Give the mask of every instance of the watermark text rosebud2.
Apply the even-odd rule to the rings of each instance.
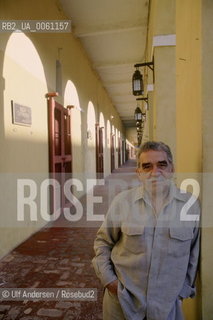
[[[57,220],[61,214],[62,211],[65,218],[69,221],[75,222],[80,220],[83,216],[83,207],[80,201],[72,192],[72,186],[75,186],[77,191],[83,191],[83,185],[81,181],[77,179],[68,179],[65,183],[62,191],[67,199],[75,208],[75,214],[72,215],[69,207],[62,208],[61,201],[61,186],[57,179],[47,179],[43,180],[39,187],[35,181],[31,179],[17,179],[17,222],[25,221],[26,207],[28,207],[28,217],[32,221],[38,221],[38,212],[44,220],[48,222]],[[104,221],[104,214],[94,214],[94,204],[102,203],[104,199],[100,196],[95,196],[93,193],[93,188],[97,183],[97,179],[87,179],[86,192],[87,190],[87,210],[86,215],[87,221]],[[54,212],[48,213],[50,188],[53,188],[55,208]],[[103,185],[105,180],[99,179],[97,184]],[[40,209],[39,211],[37,198],[41,199],[39,200]],[[26,196],[26,188],[28,192]]]
[[[104,179],[86,179],[86,191],[82,182],[82,181],[76,178],[68,179],[62,184],[56,179],[44,179],[39,185],[34,179],[17,179],[17,222],[30,221],[38,221],[40,217],[47,222],[51,222],[56,221],[63,213],[65,220],[72,222],[80,221],[85,213],[86,217],[86,221],[91,222],[104,221],[104,214],[94,212],[94,206],[98,204],[103,204],[103,197],[101,196],[94,195],[94,187],[97,185],[104,185]],[[189,185],[193,188],[191,196],[187,197],[188,200],[184,204],[180,212],[180,221],[199,221],[200,217],[196,214],[192,214],[190,211],[200,195],[200,187],[198,182],[194,179],[184,179],[180,185],[181,193],[186,193]],[[120,190],[121,191],[127,188],[126,181],[113,179],[108,184],[108,198],[111,199],[115,196],[118,185]],[[76,192],[86,192],[86,211],[80,200],[73,192],[73,187]],[[50,213],[50,194],[52,194],[53,206],[53,211]],[[64,206],[62,202],[62,194],[68,205]],[[110,205],[110,199],[109,201],[108,205]]]
[[[180,221],[198,221],[200,220],[200,216],[196,214],[187,214],[189,210],[192,206],[197,200],[199,196],[200,192],[200,186],[196,179],[184,179],[180,185],[181,193],[185,193],[187,192],[187,188],[188,186],[192,186],[193,190],[191,197],[188,200],[184,205],[180,213]]]

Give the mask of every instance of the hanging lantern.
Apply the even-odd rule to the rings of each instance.
[[[136,70],[133,75],[132,78],[132,85],[133,95],[137,96],[142,95],[144,94],[144,90],[143,77],[138,68],[136,68]]]
[[[141,110],[138,106],[135,110],[134,117],[136,122],[141,122],[142,121],[142,117],[143,115]]]

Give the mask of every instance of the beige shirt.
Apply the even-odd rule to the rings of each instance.
[[[180,213],[192,195],[188,193],[181,193],[173,183],[170,189],[168,202],[157,217],[143,188],[139,187],[122,192],[115,197],[109,209],[104,222],[98,232],[94,247],[96,255],[92,262],[97,274],[104,286],[118,278],[118,298],[126,319],[139,320],[145,315],[150,319],[166,320],[169,314],[179,296],[183,298],[192,297],[195,293],[194,283],[196,274],[199,251],[199,234],[198,221],[180,221]],[[197,199],[187,210],[187,216],[200,214],[200,207]]]

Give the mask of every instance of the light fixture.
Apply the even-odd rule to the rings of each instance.
[[[134,118],[136,122],[136,126],[137,138],[138,145],[139,147],[142,142],[143,134],[144,130],[144,126],[146,118],[146,112],[143,112],[143,106],[141,111],[141,108],[139,107],[139,103],[138,101],[142,100],[146,101],[147,104],[148,102],[148,98],[146,97],[142,98],[137,98],[137,106],[135,110],[134,117]]]
[[[138,107],[135,109],[134,118],[136,122],[141,122],[142,120],[143,113],[142,112],[140,108]]]
[[[147,113],[143,113],[138,105],[136,109],[135,108],[134,118],[136,122],[136,127],[141,125],[141,121],[142,123],[145,118],[146,114]],[[138,98],[137,100],[139,100]]]
[[[143,76],[140,71],[139,68],[140,67],[148,66],[153,72],[154,70],[154,62],[147,62],[143,63],[139,63],[134,65],[134,66],[136,69],[132,77],[132,87],[133,95],[137,96],[145,94],[144,93],[144,89]]]
[[[142,140],[143,134],[138,134],[137,139],[138,143],[138,147],[140,147]]]
[[[136,70],[133,75],[132,78],[132,87],[133,95],[137,96],[145,94],[144,93],[144,88],[143,81],[143,77],[138,68],[136,68]]]

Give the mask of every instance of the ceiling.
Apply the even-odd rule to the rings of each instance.
[[[130,127],[135,126],[134,113],[136,106],[136,99],[132,94],[132,77],[134,70],[134,63],[144,62],[144,57],[146,42],[149,0],[60,0],[63,9],[68,18],[72,20],[72,30],[75,36],[80,39],[81,43],[90,59],[93,67],[98,74],[101,80],[103,85],[108,93],[114,106],[117,110],[122,120],[125,127]]]

